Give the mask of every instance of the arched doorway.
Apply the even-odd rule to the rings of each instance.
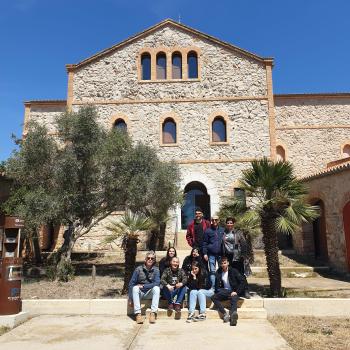
[[[344,206],[343,211],[343,221],[345,237],[346,245],[347,265],[348,270],[350,273],[350,201]]]
[[[201,182],[195,181],[188,183],[185,187],[184,191],[185,197],[185,202],[181,210],[181,225],[182,229],[186,229],[188,225],[193,219],[196,208],[200,208],[203,212],[205,218],[208,219],[210,218],[210,197],[207,192],[207,189]]]
[[[313,228],[314,248],[314,252],[315,258],[320,259],[326,261],[328,260],[328,252],[326,232],[325,208],[324,203],[321,199],[317,199],[313,204],[320,207],[320,217],[313,221]]]

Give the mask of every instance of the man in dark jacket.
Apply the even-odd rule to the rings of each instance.
[[[144,323],[141,315],[141,310],[140,299],[152,299],[151,310],[149,317],[149,323],[155,323],[156,318],[156,314],[158,310],[159,299],[160,293],[160,275],[158,267],[155,266],[156,258],[154,251],[150,251],[146,253],[145,259],[145,263],[134,270],[133,274],[129,283],[129,289],[128,293],[129,297],[129,304],[133,303],[134,307],[134,313],[136,317],[136,322],[139,324]]]
[[[246,287],[245,284],[246,283],[244,277],[235,269],[229,266],[229,262],[227,257],[222,257],[220,265],[221,266],[218,270],[216,274],[215,293],[211,298],[218,311],[223,315],[223,320],[225,323],[230,321],[230,326],[236,326],[238,318],[237,309],[237,302],[240,296],[244,291]],[[231,304],[229,312],[226,312],[221,302],[225,300],[230,300]]]
[[[203,250],[202,252],[203,245],[204,233],[206,229],[210,227],[210,225],[209,221],[205,220],[203,217],[203,213],[200,209],[196,209],[195,214],[195,219],[189,224],[187,228],[186,239],[188,243],[191,247],[195,246],[199,247],[200,251],[200,253],[203,257]]]
[[[222,249],[222,242],[224,230],[223,228],[219,227],[219,216],[212,216],[211,227],[206,230],[204,234],[203,246],[203,250],[204,260],[209,263],[209,268],[211,287],[213,290],[215,286],[215,281],[216,263],[220,264],[221,255]]]

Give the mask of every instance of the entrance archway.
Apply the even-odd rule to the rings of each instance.
[[[188,225],[193,219],[196,208],[200,208],[203,212],[204,218],[209,219],[211,214],[210,211],[210,197],[205,186],[200,182],[196,181],[192,181],[185,186],[184,190],[185,198],[185,202],[181,210],[181,225],[182,229],[186,229]]]
[[[347,266],[349,273],[350,271],[350,201],[344,206],[343,211],[343,223],[345,236],[346,246]]]
[[[324,202],[320,199],[318,199],[312,203],[320,207],[320,217],[313,221],[313,228],[314,248],[314,252],[315,258],[320,259],[326,261],[328,260],[328,252],[326,232],[325,208]]]

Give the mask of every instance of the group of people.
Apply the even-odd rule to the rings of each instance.
[[[160,260],[158,268],[156,264],[156,254],[150,250],[146,255],[144,264],[136,268],[129,283],[129,301],[133,306],[137,323],[143,323],[141,312],[140,299],[152,299],[149,323],[155,323],[157,314],[160,294],[167,300],[169,313],[175,312],[175,316],[180,315],[183,301],[187,293],[188,314],[187,323],[206,320],[206,306],[207,298],[211,299],[217,309],[222,316],[224,322],[230,322],[230,325],[235,326],[238,320],[237,303],[240,297],[250,298],[246,276],[250,275],[249,260],[249,251],[247,241],[244,235],[240,230],[234,229],[235,220],[232,216],[226,219],[225,228],[219,226],[219,219],[216,215],[211,218],[211,222],[204,219],[202,211],[198,209],[195,213],[195,219],[188,225],[186,238],[192,249],[190,255],[185,258],[181,268],[175,247],[169,247],[166,256]],[[221,302],[230,299],[230,308],[227,312]],[[198,301],[199,307],[199,315],[194,312]]]

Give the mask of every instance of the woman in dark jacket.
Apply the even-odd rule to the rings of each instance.
[[[174,247],[170,247],[167,251],[166,256],[161,259],[159,263],[160,276],[162,276],[164,270],[170,266],[170,262],[173,257],[177,257],[177,253],[175,248]]]
[[[202,269],[206,270],[206,264],[202,258],[199,253],[199,248],[197,247],[193,247],[191,251],[190,255],[186,256],[183,262],[182,268],[186,273],[188,277],[190,276],[192,268],[192,264],[195,260],[196,261],[201,265]]]
[[[206,319],[206,297],[210,298],[214,293],[211,289],[210,281],[206,270],[198,261],[194,261],[191,266],[191,271],[187,282],[187,286],[189,290],[189,312],[188,317],[186,322],[198,321],[202,321]],[[197,298],[199,303],[200,311],[199,315],[195,317],[194,313],[197,302]]]

